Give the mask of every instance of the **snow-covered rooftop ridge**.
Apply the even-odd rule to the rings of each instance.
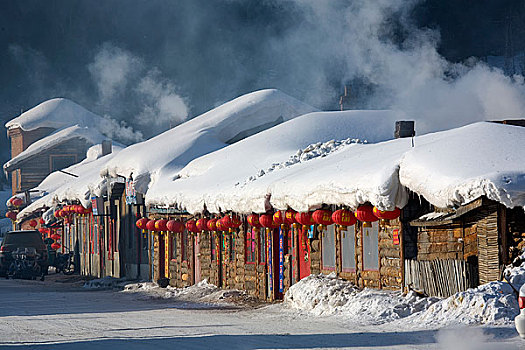
[[[399,113],[392,111],[363,111],[355,110],[340,112],[317,112],[303,115],[194,160],[180,171],[164,171],[148,191],[146,198],[149,204],[162,205],[178,204],[192,212],[200,212],[205,205],[210,211],[233,210],[240,212],[264,211],[264,199],[267,193],[267,188],[248,185],[244,187],[234,185],[243,182],[261,169],[266,169],[277,163],[284,163],[299,151],[314,143],[353,138],[366,139],[372,142],[387,140],[393,137],[394,124],[400,117]],[[285,167],[277,172],[284,174],[301,165],[300,163],[291,167]],[[345,148],[355,148],[363,145],[352,143]],[[314,163],[319,159],[313,159],[306,163]],[[267,176],[253,182],[258,183]]]
[[[226,146],[228,142],[248,136],[305,113],[311,112],[315,109],[277,90],[272,89],[258,91],[241,96],[159,135],[146,141],[130,146],[101,169],[101,174],[122,175],[127,177],[133,172],[138,191],[146,191],[151,180],[155,181],[156,176],[162,170],[178,171],[193,159]]]
[[[149,204],[166,205],[178,205],[192,212],[200,212],[205,207],[212,212],[231,210],[241,213],[263,212],[266,195],[271,194],[271,204],[278,209],[291,208],[302,211],[313,209],[323,204],[343,204],[354,208],[363,203],[370,202],[381,209],[391,209],[395,206],[402,208],[406,204],[408,189],[420,194],[437,207],[454,207],[466,204],[482,196],[500,202],[508,207],[525,206],[525,142],[525,128],[485,122],[481,122],[454,129],[415,137],[415,148],[410,139],[397,139],[366,145],[354,144],[322,157],[269,173],[243,186],[235,186],[237,182],[242,182],[255,171],[285,160],[294,153],[302,140],[306,145],[312,143],[312,129],[318,131],[320,141],[326,136],[323,128],[312,128],[314,118],[307,121],[305,115],[225,148],[195,160],[180,172],[181,177],[175,181],[173,174],[162,177],[148,193],[147,200]],[[334,118],[323,119],[324,124],[331,126],[330,139],[341,137],[336,132],[343,130],[353,137],[352,128],[345,129],[342,114]],[[287,127],[293,124],[293,134]],[[358,124],[349,119],[351,126]]]
[[[79,138],[84,140],[89,144],[96,144],[100,143],[106,138],[99,132],[96,129],[75,125],[57,131],[45,137],[34,142],[25,150],[4,164],[4,170],[10,171],[22,162],[30,158],[59,145],[62,143],[72,139]]]
[[[55,98],[43,102],[6,123],[5,126],[7,129],[16,128],[20,128],[25,131],[28,131],[43,127],[58,129],[74,125],[85,126],[91,126],[98,120],[102,118],[74,102],[64,98]]]

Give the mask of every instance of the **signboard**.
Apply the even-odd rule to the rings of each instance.
[[[393,232],[393,244],[395,245],[399,245],[400,243],[399,235],[399,231],[398,229],[394,229]]]
[[[91,197],[92,208],[92,212],[94,216],[104,215],[105,212],[104,207],[103,197],[98,197],[92,196],[94,197]]]
[[[284,235],[282,227],[279,230],[279,292],[283,292],[284,290]]]
[[[131,177],[126,180],[125,190],[126,204],[130,205],[133,204],[137,204],[137,197],[135,188],[134,183],[134,181]]]

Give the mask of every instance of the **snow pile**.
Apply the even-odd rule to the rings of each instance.
[[[512,289],[508,283],[496,281],[488,283],[466,291],[457,293],[451,296],[433,304],[426,310],[419,314],[412,316],[409,322],[419,325],[446,326],[450,326],[458,324],[472,325],[477,324],[501,324],[513,322],[515,316],[519,313],[518,308],[517,298]]]
[[[163,288],[152,282],[146,282],[127,284],[124,288],[124,292],[131,293],[136,293],[149,298],[156,298],[171,299],[175,301],[182,302],[200,303],[209,304],[234,304],[255,303],[255,299],[247,294],[245,291],[220,289],[214,285],[207,282],[206,279],[194,285],[182,288],[178,288],[170,286]]]
[[[335,315],[362,324],[381,324],[404,318],[426,309],[439,299],[433,298],[422,298],[417,296],[412,292],[405,296],[398,292],[370,289],[366,288],[361,291],[350,282],[336,278],[335,273],[327,276],[321,274],[308,276],[292,286],[285,295],[284,305],[291,308],[309,312],[318,315],[328,316]]]
[[[128,283],[126,279],[122,278],[117,278],[109,276],[105,277],[91,280],[84,283],[83,288],[88,289],[105,289],[122,288]]]
[[[320,157],[324,157],[334,152],[339,150],[348,145],[357,144],[367,144],[366,140],[361,141],[360,139],[349,138],[342,140],[331,140],[323,143],[319,142],[309,145],[305,148],[299,150],[286,161],[279,163],[275,163],[265,170],[260,169],[255,176],[251,176],[243,183],[254,181],[259,177],[261,177],[270,172],[288,167]]]

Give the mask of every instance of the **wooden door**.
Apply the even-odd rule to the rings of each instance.
[[[298,234],[298,246],[297,244],[298,252],[297,256],[298,260],[297,265],[299,269],[299,279],[309,276],[311,274],[310,263],[310,247],[308,239],[308,226],[302,226],[297,230]]]
[[[159,269],[159,273],[158,277],[159,279],[165,277],[165,251],[166,253],[165,246],[165,241],[164,237],[159,234],[157,234],[158,240],[158,252],[159,252],[158,256],[159,258],[158,263]]]

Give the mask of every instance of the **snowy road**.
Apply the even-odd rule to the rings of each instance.
[[[309,316],[286,310],[279,304],[257,309],[230,309],[206,308],[201,305],[178,303],[172,300],[150,299],[131,293],[82,289],[79,284],[70,283],[2,280],[0,282],[0,349],[173,349],[324,349],[351,348],[374,349],[495,349],[512,349],[521,348],[522,342],[511,327],[472,328],[446,333],[434,330],[422,330],[404,329],[400,325],[356,327],[334,317],[321,318]]]

